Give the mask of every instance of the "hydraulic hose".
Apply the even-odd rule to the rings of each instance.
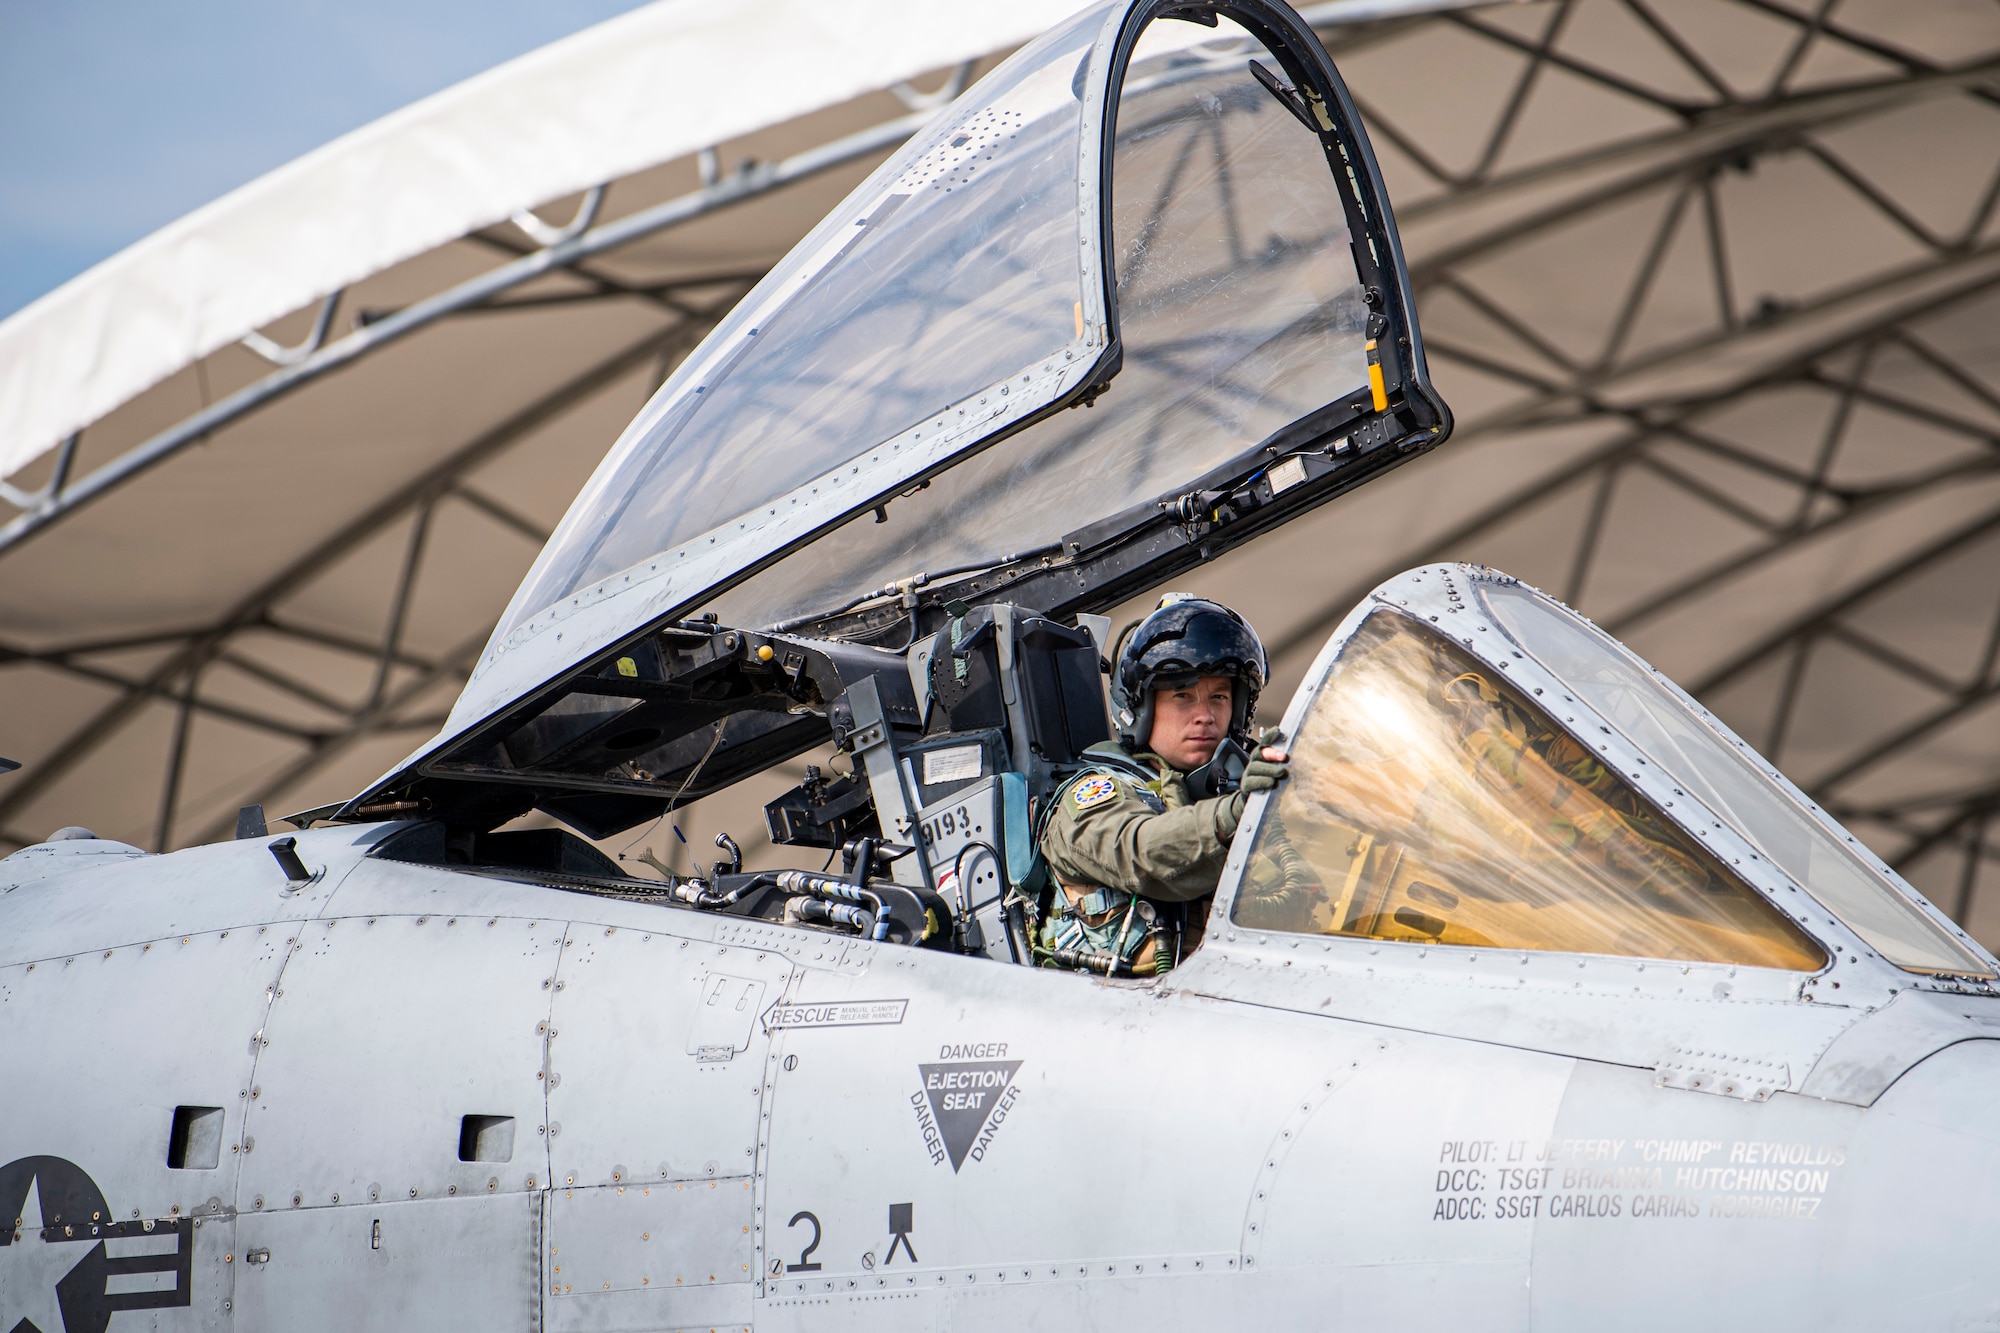
[[[865,934],[872,934],[877,924],[876,917],[864,908],[844,903],[836,903],[810,897],[789,900],[786,907],[786,920],[806,922],[820,921],[853,927]]]
[[[669,895],[675,899],[700,909],[715,910],[732,906],[756,889],[769,886],[778,881],[768,874],[758,874],[726,892],[716,892],[707,880],[689,879],[676,882],[669,890]]]
[[[787,870],[776,873],[776,884],[787,893],[809,894],[817,898],[852,904],[866,909],[870,918],[869,937],[876,941],[886,941],[894,921],[882,898],[870,890],[830,876],[799,870]]]

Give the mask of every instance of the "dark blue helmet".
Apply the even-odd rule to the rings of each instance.
[[[1111,679],[1111,696],[1121,741],[1129,750],[1143,749],[1151,736],[1155,692],[1162,687],[1177,687],[1205,676],[1223,676],[1235,682],[1230,737],[1246,744],[1258,697],[1268,677],[1268,658],[1256,633],[1237,612],[1207,599],[1168,594],[1161,605],[1124,638]]]

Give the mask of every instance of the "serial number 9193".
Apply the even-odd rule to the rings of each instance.
[[[927,849],[935,847],[941,843],[969,838],[979,831],[968,805],[962,804],[924,821],[920,827],[920,834]]]

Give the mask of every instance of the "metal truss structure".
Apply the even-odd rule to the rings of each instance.
[[[1278,660],[1311,654],[1335,620],[1381,577],[1430,558],[1475,558],[1525,576],[1581,607],[1679,679],[1965,922],[1980,917],[1980,869],[2000,855],[2000,577],[2000,237],[2000,21],[1940,6],[1833,0],[1545,0],[1323,28],[1380,151],[1413,263],[1436,381],[1461,418],[1455,442],[1349,504],[1392,508],[1421,492],[1423,518],[1391,540],[1364,539],[1341,504],[1311,522],[1328,557],[1272,646]],[[161,849],[226,834],[237,804],[311,795],[358,755],[395,754],[435,727],[500,608],[490,604],[447,637],[415,641],[412,609],[439,569],[443,524],[487,541],[490,563],[518,577],[549,526],[483,478],[509,452],[551,448],[546,427],[588,403],[659,380],[761,273],[759,266],[651,282],[619,256],[721,209],[752,210],[785,185],[873,159],[922,121],[920,95],[908,89],[898,115],[777,161],[726,175],[704,154],[701,188],[601,224],[596,191],[564,228],[529,217],[472,238],[501,262],[330,337],[343,297],[294,318],[303,342],[254,346],[277,367],[139,445],[74,476],[75,442],[55,457],[40,493],[0,492],[19,512],[0,532],[0,572],[32,536],[243,416],[431,325],[561,308],[644,311],[613,346],[451,447],[204,623],[154,635],[0,645],[0,660],[88,683],[103,697],[0,788],[0,841],[20,845],[45,833],[21,822],[67,779],[154,717],[131,763],[158,764],[150,841]],[[366,548],[377,631],[338,630],[294,607],[303,588]],[[206,720],[263,738],[237,779],[189,792],[189,735]]]
[[[872,159],[903,141],[964,87],[974,66],[954,70],[937,90],[893,89],[906,114],[773,163],[748,161],[725,175],[715,149],[700,155],[701,189],[594,227],[606,187],[588,192],[569,224],[555,228],[530,212],[511,219],[528,244],[498,227],[469,239],[506,257],[504,264],[392,311],[357,310],[348,335],[328,342],[344,293],[327,296],[305,341],[289,347],[258,333],[243,344],[277,369],[72,481],[78,437],[64,441],[47,481],[31,493],[7,485],[0,497],[19,511],[0,530],[0,558],[40,531],[275,400],[443,321],[607,301],[642,304],[656,313],[658,326],[553,386],[504,420],[451,448],[410,480],[279,569],[209,623],[161,633],[29,647],[0,642],[0,664],[31,664],[109,688],[115,695],[0,795],[0,843],[12,848],[40,840],[8,820],[117,736],[150,703],[173,710],[150,845],[157,851],[225,836],[234,816],[216,812],[189,828],[182,816],[190,730],[198,718],[216,718],[279,740],[294,750],[240,793],[242,804],[264,803],[297,788],[370,737],[417,737],[436,729],[490,631],[490,622],[438,651],[415,651],[405,641],[410,606],[425,575],[434,520],[445,507],[463,506],[540,548],[550,530],[470,481],[478,468],[640,368],[650,367],[654,387],[763,275],[763,268],[653,285],[623,280],[594,261],[723,209],[748,206],[797,182]],[[379,635],[365,639],[285,614],[285,602],[305,584],[384,533],[401,536],[402,550]],[[309,671],[287,670],[241,648],[248,636],[277,637],[344,659],[347,690],[328,690]],[[217,666],[251,676],[276,692],[277,707],[246,707],[202,686]],[[167,651],[143,673],[124,672],[102,661],[136,649]],[[533,290],[550,273],[573,279],[560,290]]]

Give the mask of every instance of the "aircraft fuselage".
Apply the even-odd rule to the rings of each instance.
[[[1781,1327],[1930,1327],[1993,1303],[1967,1286],[2000,1162],[1988,1105],[2000,1078],[2000,1046],[1978,1039],[1934,1055],[1870,1105],[1670,1086],[1658,1070],[1494,1040],[1511,1021],[1557,1049],[1578,999],[1615,1025],[1621,1011],[1729,1009],[1711,997],[1632,996],[1633,967],[1554,982],[1515,956],[1422,979],[1369,972],[1370,945],[1304,940],[1272,959],[1217,920],[1209,945],[1161,984],[1113,982],[367,857],[391,825],[302,833],[299,853],[322,876],[294,890],[256,839],[143,859],[58,843],[8,861],[0,984],[10,1094],[0,1136],[0,1183],[26,1224],[0,1252],[6,1310],[49,1333],[150,1316],[160,1328],[1063,1326],[1217,1327],[1252,1309],[1270,1325],[1506,1328],[1679,1327],[1720,1310]],[[1820,1005],[1801,1046],[1822,1048],[1893,1017]],[[1494,1022],[1487,1040],[1422,1032],[1426,994]],[[1924,1031],[1993,1020],[2000,1004],[1970,996],[1940,1006]]]

